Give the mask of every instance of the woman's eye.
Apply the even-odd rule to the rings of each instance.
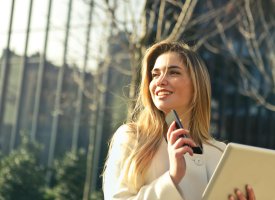
[[[152,78],[153,78],[160,76],[156,73],[152,73]]]
[[[177,71],[170,71],[170,74],[173,75],[179,75],[181,73]]]

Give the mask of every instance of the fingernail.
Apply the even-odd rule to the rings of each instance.
[[[231,195],[233,194],[229,194],[228,197],[229,200],[234,200],[233,196]]]

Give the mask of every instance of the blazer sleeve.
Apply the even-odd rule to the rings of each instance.
[[[103,176],[103,191],[105,200],[149,200],[154,199],[165,200],[169,199],[178,200],[183,200],[177,188],[174,184],[170,176],[168,171],[150,183],[141,187],[139,191],[135,191],[129,186],[123,183],[122,178],[127,175],[123,171],[123,165],[122,161],[126,159],[131,151],[130,146],[129,134],[127,134],[127,127],[128,126],[124,125],[117,130],[113,137],[113,142],[111,146],[109,151],[109,155],[106,162],[104,175]]]

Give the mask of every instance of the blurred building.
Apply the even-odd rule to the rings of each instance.
[[[114,33],[110,36],[109,41],[107,53],[107,58],[100,65],[102,69],[98,72],[101,74],[100,79],[101,84],[103,84],[104,88],[98,108],[98,113],[99,112],[97,124],[98,124],[97,131],[95,146],[95,151],[93,163],[94,165],[93,173],[92,177],[96,177],[92,181],[93,189],[101,189],[101,179],[100,174],[102,173],[105,160],[107,155],[108,145],[111,138],[114,133],[119,126],[126,122],[127,114],[128,114],[129,98],[128,96],[131,79],[130,61],[129,52],[129,44],[127,39],[125,33],[121,32],[117,32],[119,33]]]
[[[44,146],[44,154],[41,160],[45,163],[47,161],[49,145],[54,112],[60,112],[60,120],[58,126],[58,132],[56,140],[55,156],[61,156],[67,151],[71,150],[73,134],[73,126],[76,114],[75,113],[77,105],[77,92],[79,85],[80,73],[79,69],[72,66],[66,66],[64,76],[64,86],[61,95],[61,111],[55,111],[54,105],[56,93],[56,89],[58,74],[60,67],[56,66],[46,60],[43,79],[41,99],[37,124],[37,129],[35,139]],[[7,153],[10,151],[11,137],[15,120],[16,108],[15,104],[19,87],[19,77],[22,72],[21,67],[23,57],[10,51],[9,71],[6,75],[7,80],[6,91],[7,92],[2,94],[5,96],[3,104],[4,110],[2,124],[1,123],[0,137],[1,151]],[[20,109],[21,109],[19,120],[19,131],[15,133],[15,138],[14,149],[20,142],[20,134],[24,133],[29,135],[31,133],[35,99],[35,94],[37,85],[37,81],[40,58],[38,53],[27,58],[27,64],[25,70],[24,86],[21,101],[22,101]],[[87,148],[88,143],[90,123],[89,121],[91,113],[89,107],[92,102],[92,100],[84,96],[84,101],[80,117],[80,125],[78,137],[78,148]],[[92,77],[91,73],[85,73],[85,80],[86,90],[91,89]],[[4,58],[3,55],[0,59],[1,63],[3,63]],[[4,65],[0,65],[0,69],[2,69]]]

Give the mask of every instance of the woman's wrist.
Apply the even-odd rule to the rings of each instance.
[[[175,185],[178,185],[181,179],[171,174],[170,170],[169,172],[169,176],[170,174],[171,179]]]

